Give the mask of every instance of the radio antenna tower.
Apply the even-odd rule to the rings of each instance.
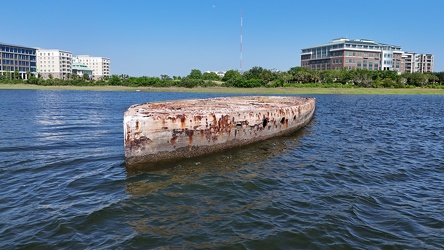
[[[242,9],[240,12],[240,72],[242,75]]]

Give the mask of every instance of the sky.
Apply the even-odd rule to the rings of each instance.
[[[351,39],[365,38],[379,42],[401,46],[404,51],[434,54],[435,60],[434,72],[444,71],[444,0],[374,0],[370,1],[330,0],[276,0],[272,1],[246,0],[129,0],[125,1],[107,0],[78,0],[74,1],[48,0],[16,0],[12,1],[0,0],[0,15],[4,25],[0,37],[0,42],[24,46],[66,50],[76,55],[87,55],[111,58],[111,74],[127,74],[131,76],[186,76],[194,69],[205,71],[223,71],[240,68],[240,21],[242,12],[242,70],[245,71],[255,66],[286,71],[293,67],[300,66],[300,57],[301,49],[330,42],[334,38],[345,37]]]

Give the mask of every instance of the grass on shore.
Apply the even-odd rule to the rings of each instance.
[[[186,92],[209,93],[221,93],[244,94],[444,94],[444,89],[418,88],[393,89],[391,88],[313,88],[309,87],[305,88],[283,87],[279,88],[238,88],[216,87],[201,87],[191,88],[169,87],[162,88],[158,87],[137,87],[115,86],[46,86],[23,84],[0,84],[0,89],[45,90],[78,90],[101,91],[134,91],[157,92]]]

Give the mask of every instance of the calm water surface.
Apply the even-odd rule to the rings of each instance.
[[[128,172],[124,165],[122,114],[131,104],[165,100],[222,96],[215,94],[70,91],[0,90],[0,249],[101,249],[158,248],[317,249],[321,248],[390,249],[444,249],[444,96],[406,95],[317,95],[317,111],[311,123],[297,133],[214,155],[181,162],[150,172]]]

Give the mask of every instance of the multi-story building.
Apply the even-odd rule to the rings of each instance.
[[[433,72],[434,64],[434,55],[432,54],[421,54],[421,59],[420,64],[421,62],[420,68],[420,72]]]
[[[109,77],[110,75],[110,60],[109,58],[99,57],[94,57],[87,55],[78,55],[73,58],[73,62],[79,63],[87,66],[88,68],[92,69],[93,79],[100,79],[104,77]]]
[[[50,49],[34,48],[8,44],[4,43],[0,43],[0,74],[9,74],[12,78],[17,71],[20,78],[27,79],[31,73],[37,76],[37,75],[45,79],[54,78],[67,79],[72,72],[74,62],[87,67],[88,68],[87,73],[91,76],[90,68],[92,71],[92,79],[100,79],[107,76],[110,76],[110,59],[102,57],[92,57],[88,55],[79,55],[73,58],[72,53],[68,51],[56,49]]]
[[[40,77],[45,79],[52,78],[66,79],[72,72],[72,52],[56,49],[43,49],[39,48],[37,51],[37,71]]]
[[[405,71],[403,72],[409,72],[411,73],[416,72],[420,72],[422,73],[427,72],[431,72],[433,71],[434,63],[434,56],[431,54],[421,54],[409,52],[405,52],[407,53],[404,53],[403,58],[405,65]]]
[[[421,55],[421,63],[418,63],[415,70],[409,71],[412,66],[408,63],[406,54],[399,46],[380,43],[371,40],[363,39],[352,40],[345,38],[338,38],[329,43],[313,47],[302,49],[301,58],[301,66],[307,69],[318,70],[343,69],[341,68],[352,69],[383,70],[394,70],[400,72],[429,72],[433,71],[433,55],[427,54],[414,54]]]
[[[27,79],[30,74],[35,74],[36,70],[36,49],[22,46],[0,43],[0,74],[10,74],[11,77],[13,73],[18,72],[21,79]]]

